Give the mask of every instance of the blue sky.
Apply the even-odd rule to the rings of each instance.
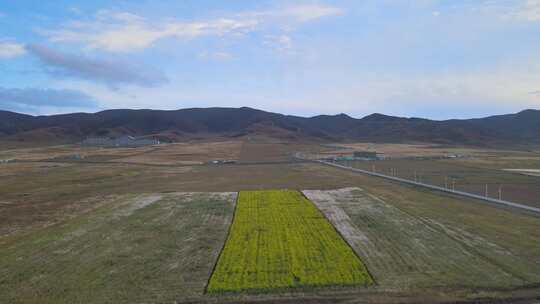
[[[0,109],[33,114],[49,114],[79,111],[90,112],[114,108],[138,108],[171,109],[218,106],[235,107],[246,106],[277,112],[306,116],[343,113],[358,117],[377,112],[393,115],[423,117],[438,119],[475,117],[519,111],[526,108],[540,108],[540,0],[435,0],[237,1],[198,0],[170,1],[62,1],[0,0]]]

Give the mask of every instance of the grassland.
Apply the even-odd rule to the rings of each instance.
[[[363,264],[317,208],[297,191],[279,190],[271,191],[240,191],[234,219],[229,236],[208,285],[208,293],[252,291],[267,291],[287,288],[325,286],[366,286],[374,282]]]
[[[482,159],[476,161],[469,159],[447,159],[445,160],[395,160],[373,161],[355,161],[347,162],[347,165],[368,170],[373,170],[374,165],[377,172],[385,173],[390,175],[393,170],[397,170],[397,175],[400,177],[414,180],[416,175],[417,180],[421,180],[422,182],[449,188],[453,187],[457,190],[463,191],[480,195],[485,195],[486,184],[488,187],[488,196],[495,198],[499,197],[499,188],[501,189],[502,199],[508,200],[536,207],[540,207],[540,178],[537,176],[529,176],[515,172],[510,172],[494,168],[481,167]],[[538,168],[533,165],[529,168]]]
[[[237,159],[242,147],[242,142],[238,140],[205,141],[201,140],[192,142],[168,144],[156,146],[148,146],[133,148],[112,148],[90,147],[82,147],[76,144],[44,147],[39,147],[12,149],[8,148],[4,149],[0,148],[0,159],[15,159],[23,161],[43,161],[65,157],[75,154],[80,155],[84,161],[93,162],[107,162],[137,164],[164,165],[192,165],[201,164],[216,159]]]
[[[307,189],[330,190],[347,187],[360,187],[364,192],[351,195],[354,199],[336,202],[357,228],[370,238],[382,236],[376,246],[378,256],[391,262],[385,275],[368,256],[361,257],[379,284],[368,288],[348,288],[344,290],[312,290],[290,294],[218,297],[231,302],[254,300],[273,302],[304,303],[364,302],[371,303],[424,303],[503,298],[534,299],[540,295],[540,285],[531,272],[540,273],[540,219],[518,211],[499,208],[476,201],[420,189],[333,168],[309,163],[250,164],[225,166],[188,166],[180,163],[185,161],[202,162],[208,158],[237,154],[241,162],[286,161],[295,151],[318,150],[318,145],[250,142],[230,151],[201,153],[184,149],[184,145],[173,145],[155,155],[155,160],[120,163],[119,158],[153,155],[150,151],[135,149],[94,151],[91,158],[105,163],[49,162],[28,162],[0,164],[0,303],[115,302],[217,302],[215,297],[204,296],[204,287],[224,243],[233,211],[232,200],[204,194],[187,197],[176,192],[233,192],[250,189]],[[462,162],[479,170],[468,178],[496,178],[493,168],[533,168],[539,164],[529,152],[490,152]],[[21,154],[36,159],[59,153],[73,153],[67,146],[25,150]],[[534,198],[535,184],[527,184],[519,191],[526,198]],[[434,171],[454,168],[441,162],[441,167],[432,167]],[[9,150],[8,158],[19,155],[19,150]],[[485,265],[494,275],[480,269],[477,265]],[[508,182],[522,175],[510,174]],[[462,264],[446,264],[445,258]],[[460,284],[460,280],[471,283],[471,287]],[[452,260],[444,250],[457,256]],[[146,199],[162,197],[155,201]]]
[[[509,290],[538,285],[540,281],[540,267],[531,256],[523,256],[521,252],[512,247],[474,231],[462,223],[454,223],[430,216],[423,216],[400,208],[399,204],[385,201],[359,188],[349,188],[340,190],[322,191],[305,191],[305,193],[326,215],[364,260],[381,288],[394,291],[429,290],[443,290],[447,293],[482,290],[485,294],[491,290]],[[528,224],[534,227],[536,219],[529,219]]]
[[[506,149],[459,147],[429,144],[388,144],[366,143],[351,143],[330,145],[334,150],[322,151],[318,153],[306,153],[307,157],[316,158],[338,156],[351,156],[354,150],[368,150],[383,153],[388,159],[381,161],[341,161],[346,165],[367,170],[373,170],[390,175],[395,171],[398,177],[406,178],[444,187],[454,188],[458,190],[481,195],[486,195],[486,184],[488,189],[487,194],[493,198],[499,198],[499,189],[502,199],[536,207],[540,207],[540,177],[520,173],[519,170],[513,172],[506,169],[540,169],[540,152],[533,147],[522,148],[514,150]],[[451,154],[458,154],[466,157],[448,159],[429,159],[431,157],[442,157]],[[414,159],[419,157],[429,158],[427,159]]]
[[[202,294],[211,271],[226,236],[226,230],[232,217],[235,194],[170,193],[145,195],[120,195],[102,198],[102,204],[91,212],[76,216],[62,223],[2,238],[0,245],[0,303],[169,303]]]

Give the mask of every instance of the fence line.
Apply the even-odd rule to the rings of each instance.
[[[540,208],[525,205],[504,200],[501,200],[488,197],[442,187],[419,182],[397,177],[383,174],[371,171],[346,166],[331,162],[320,160],[315,161],[322,164],[347,170],[351,171],[379,177],[403,183],[426,188],[430,189],[449,193],[466,197],[471,198],[482,200],[491,203],[497,204],[528,211],[538,214],[540,214]]]

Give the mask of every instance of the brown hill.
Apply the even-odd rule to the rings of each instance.
[[[356,140],[382,142],[396,142],[415,141],[457,144],[481,145],[540,143],[540,110],[527,110],[514,114],[502,115],[476,119],[439,121],[417,118],[396,117],[379,114],[373,114],[357,120],[344,114],[334,115],[322,115],[308,118],[304,117],[284,115],[244,107],[242,108],[194,108],[171,111],[155,110],[109,110],[96,113],[79,113],[45,116],[33,116],[4,111],[0,111],[0,139],[22,141],[41,141],[76,142],[87,136],[117,136],[123,134],[138,136],[156,135],[174,141],[197,137],[212,137],[216,136],[237,137],[252,134],[262,134],[291,140],[308,139],[339,141],[349,141]]]

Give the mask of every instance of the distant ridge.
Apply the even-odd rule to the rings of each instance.
[[[455,119],[439,121],[419,118],[408,118],[389,116],[377,113],[359,119],[353,118],[345,114],[331,115],[321,115],[307,118],[268,112],[246,107],[240,108],[193,108],[169,111],[161,110],[132,110],[126,109],[108,110],[95,113],[79,113],[45,116],[34,116],[5,111],[0,111],[0,139],[15,141],[43,141],[76,142],[87,136],[115,136],[127,134],[137,136],[157,136],[164,140],[179,141],[195,138],[226,137],[237,137],[260,134],[287,139],[300,139],[344,141],[406,142],[410,141],[429,142],[448,144],[484,145],[540,143],[540,110],[525,110],[518,113],[474,119]]]

